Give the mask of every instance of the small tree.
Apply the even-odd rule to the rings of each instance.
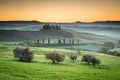
[[[42,39],[44,45],[45,41],[44,36]]]
[[[89,61],[91,61],[89,62],[93,64],[93,66],[94,68],[96,64],[100,64],[100,60],[94,57],[91,57]]]
[[[61,44],[61,41],[58,37],[58,44]]]
[[[37,40],[37,44],[39,44],[39,40]]]
[[[63,44],[65,44],[65,37],[63,40]]]
[[[120,52],[118,52],[114,54],[116,55],[114,56],[119,56],[120,58]]]
[[[88,55],[84,55],[81,60],[81,62],[88,62],[86,63],[90,64],[90,59],[95,56],[91,55],[87,54]]]
[[[73,54],[72,53],[69,57],[72,61],[73,63],[77,58],[77,56]]]
[[[72,44],[74,44],[74,40],[72,38]]]
[[[18,47],[13,50],[14,56],[14,57],[20,59],[18,60],[28,62],[32,61],[33,57],[34,57],[33,52],[29,51],[29,48],[24,48],[26,49],[18,48]]]
[[[100,60],[96,58],[94,57],[96,56],[90,55],[84,55],[82,59],[81,60],[81,61],[86,62],[89,64],[92,63],[93,65],[94,68],[96,64],[100,64]]]
[[[97,51],[100,53],[108,54],[106,53],[108,53],[108,49],[104,47],[103,47],[99,50]]]
[[[54,64],[57,63],[64,61],[65,57],[66,56],[55,51],[53,52],[52,52],[45,54],[46,58],[51,60]]]
[[[50,44],[50,38],[48,38],[48,44]]]
[[[111,55],[115,55],[117,53],[116,49],[115,51],[109,51],[108,53]]]
[[[29,41],[25,41],[24,44],[24,46],[33,46],[34,45],[33,42]]]
[[[104,42],[104,45],[102,45],[108,49],[113,49],[115,46],[116,45],[112,42]]]

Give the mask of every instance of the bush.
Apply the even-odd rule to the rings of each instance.
[[[45,54],[46,58],[51,60],[54,64],[57,63],[64,61],[65,57],[66,56],[55,51],[53,52],[52,52]]]
[[[92,55],[84,55],[82,59],[81,58],[81,62],[88,62],[86,63],[90,64],[90,60],[89,62],[90,58],[95,57]]]
[[[100,64],[100,60],[94,57],[91,57],[89,61],[93,64],[94,68],[96,64]]]
[[[108,49],[104,47],[103,47],[99,50],[97,51],[100,53],[108,54],[106,53],[108,53]]]
[[[116,51],[109,51],[108,53],[111,55],[114,55],[118,52]]]
[[[120,58],[120,52],[118,52],[114,54],[116,55],[114,56],[119,56]]]
[[[13,50],[14,56],[14,57],[20,59],[18,60],[28,62],[32,61],[33,57],[34,57],[33,52],[29,51],[29,48],[23,48],[25,49],[19,48],[18,47]]]
[[[73,54],[72,53],[69,57],[72,61],[73,63],[77,58],[77,56]]]
[[[80,60],[83,62],[87,62],[88,64],[92,63],[95,68],[96,63],[97,64],[100,64],[100,59],[99,61],[96,57],[95,59],[95,56],[91,55],[84,55],[82,59]]]
[[[116,51],[109,51],[110,56],[111,55],[118,56],[120,57],[120,52]]]
[[[116,45],[112,42],[104,42],[104,45],[102,45],[108,49],[113,49],[115,46]]]

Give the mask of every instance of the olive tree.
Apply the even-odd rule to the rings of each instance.
[[[29,48],[20,48],[16,47],[13,51],[14,55],[14,58],[17,58],[21,61],[29,62],[32,61],[32,60],[34,56],[33,52],[30,51]]]
[[[96,63],[97,64],[100,64],[100,60],[95,57],[96,56],[90,55],[84,55],[81,60],[81,62],[87,62],[88,64],[92,63],[95,68]]]
[[[72,53],[69,57],[72,61],[73,62],[77,59],[77,55],[73,54]]]
[[[104,42],[104,45],[102,45],[108,49],[113,49],[115,46],[116,45],[112,42]]]
[[[54,64],[57,63],[64,61],[65,57],[66,56],[55,51],[52,52],[49,52],[45,54],[46,58],[46,59],[50,59]]]

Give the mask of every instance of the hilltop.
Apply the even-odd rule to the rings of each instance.
[[[62,30],[47,30],[33,31],[26,31],[12,30],[0,30],[0,41],[17,41],[32,40],[36,40],[40,39],[44,37],[45,38],[51,37],[52,38],[56,38],[60,37],[65,38],[73,38],[74,37],[73,34],[72,34],[69,32]]]
[[[38,21],[35,20],[31,21],[0,21],[0,24],[40,24],[44,22],[40,22]]]
[[[41,22],[36,20],[30,21],[24,21],[26,20],[22,21],[17,20],[15,21],[0,21],[0,24],[74,24],[72,23],[76,24],[80,23],[78,24],[94,24],[92,23],[97,24],[120,24],[120,21],[100,21],[86,22],[77,21],[73,22],[63,22],[65,23],[61,22],[62,23],[58,22],[60,23],[56,22]]]

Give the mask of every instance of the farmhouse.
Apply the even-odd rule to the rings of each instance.
[[[61,28],[61,26],[59,25],[54,25],[47,24],[43,25],[43,30],[47,30],[52,29],[60,30]]]

